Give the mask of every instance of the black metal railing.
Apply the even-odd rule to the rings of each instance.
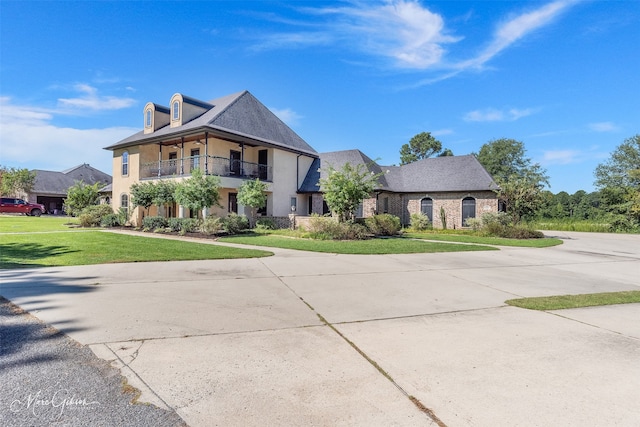
[[[163,160],[141,164],[140,173],[140,178],[162,178],[184,176],[191,175],[191,171],[197,168],[203,171],[208,175],[214,175],[224,177],[229,177],[248,178],[253,179],[258,178],[263,181],[272,181],[272,167],[267,165],[214,156],[209,156],[200,155],[196,156],[191,156],[178,159]]]

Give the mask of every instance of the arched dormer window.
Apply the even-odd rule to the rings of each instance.
[[[149,107],[145,112],[145,123],[144,127],[147,128],[151,128],[152,126],[152,111]]]
[[[128,162],[129,153],[126,151],[124,151],[122,155],[122,167],[121,171],[123,176],[128,176],[128,166],[129,160]]]
[[[180,120],[180,102],[177,100],[175,100],[172,104],[172,120],[176,121]]]

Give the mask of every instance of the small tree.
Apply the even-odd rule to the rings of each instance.
[[[431,135],[429,132],[423,132],[412,137],[408,144],[403,145],[400,150],[400,157],[401,165],[403,165],[423,159],[428,158],[441,152],[442,150],[442,143]],[[441,154],[447,156],[453,154],[450,149],[446,149]]]
[[[89,206],[98,204],[100,183],[96,183],[92,185],[88,185],[81,181],[79,181],[68,189],[67,197],[64,202],[64,209],[68,215],[76,216],[80,214],[82,210]]]
[[[171,204],[175,202],[175,194],[177,185],[174,181],[170,181],[160,180],[155,185],[155,191],[153,199],[153,203],[160,209],[161,208],[163,212],[161,214],[163,215],[165,211],[167,205]]]
[[[510,178],[502,184],[500,189],[496,191],[499,200],[504,203],[507,213],[511,218],[513,224],[516,225],[525,217],[532,216],[544,202],[545,195],[542,190],[542,186],[534,180],[524,177],[517,177],[515,176]]]
[[[35,183],[36,173],[35,171],[30,171],[25,168],[20,169],[12,167],[8,167],[0,166],[0,180],[1,184],[0,189],[0,194],[9,196],[20,197],[31,192]]]
[[[199,212],[206,208],[214,205],[221,206],[219,203],[220,195],[219,191],[220,181],[218,177],[209,175],[205,176],[200,169],[193,169],[191,178],[187,179],[176,186],[175,195],[175,201],[181,205],[186,207],[193,211]]]
[[[238,202],[243,205],[251,207],[251,216],[250,214],[251,227],[255,227],[255,221],[257,214],[257,209],[265,207],[267,202],[267,196],[265,193],[267,189],[268,185],[258,179],[246,181],[240,185],[238,192]]]
[[[156,191],[156,185],[152,182],[141,182],[132,184],[130,188],[130,192],[132,197],[132,204],[135,206],[140,206],[147,210],[153,203]]]
[[[344,165],[341,170],[336,170],[331,165],[327,171],[327,178],[320,179],[319,183],[324,194],[324,198],[333,214],[337,215],[339,221],[342,222],[349,220],[353,220],[355,211],[363,200],[371,195],[377,184],[377,180],[383,174],[372,174],[362,163],[354,166],[347,162]]]

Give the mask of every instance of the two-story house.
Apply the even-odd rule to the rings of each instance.
[[[205,102],[177,93],[170,100],[169,107],[148,103],[143,110],[144,125],[143,130],[105,149],[113,151],[113,206],[116,211],[121,207],[130,207],[130,188],[132,184],[146,180],[181,180],[190,177],[192,169],[198,168],[206,174],[219,176],[221,181],[221,207],[210,207],[210,214],[222,216],[232,212],[244,213],[243,207],[238,205],[237,196],[238,189],[244,180],[258,178],[268,184],[267,206],[262,214],[277,217],[286,217],[298,203],[298,189],[313,161],[318,157],[318,153],[248,91],[244,91]],[[190,217],[198,214],[180,206],[172,206],[166,214],[173,217]],[[133,218],[138,223],[143,213],[140,208],[135,208]],[[156,215],[158,211],[153,206],[148,214]]]

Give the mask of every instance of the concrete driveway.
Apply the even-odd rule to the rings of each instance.
[[[504,248],[500,251],[372,256],[319,254],[280,250],[267,259],[124,264],[2,272],[0,294],[119,366],[132,384],[143,390],[142,400],[173,409],[191,426],[235,425],[498,426],[640,426],[640,304],[541,312],[505,306],[504,300],[521,297],[640,289],[640,236],[560,232],[565,245],[544,249]]]

